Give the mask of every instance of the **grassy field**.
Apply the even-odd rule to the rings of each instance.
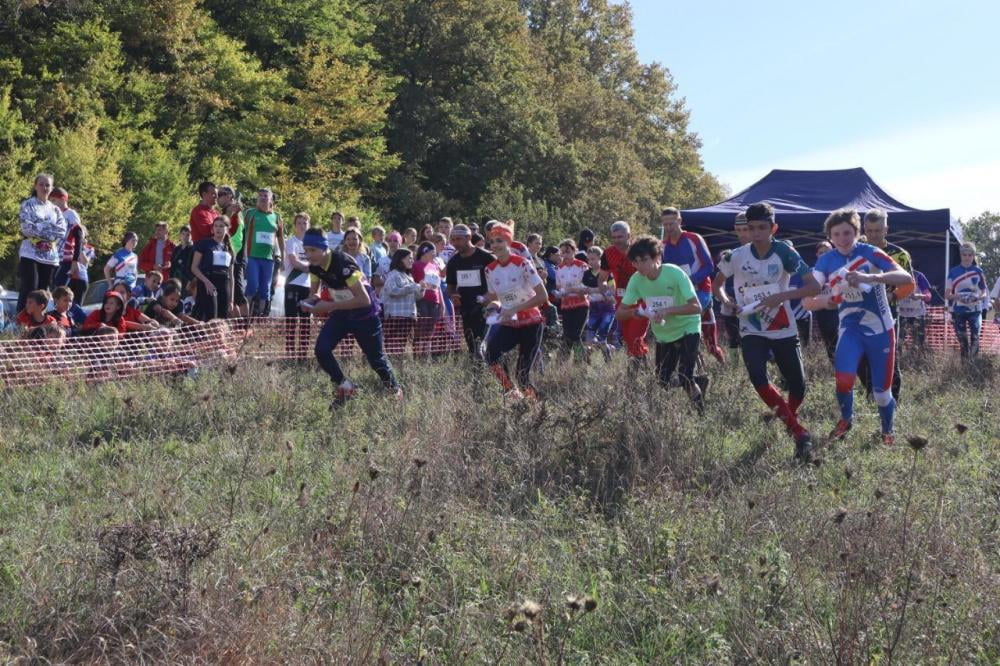
[[[622,357],[607,365],[550,367],[540,382],[546,399],[535,405],[504,404],[494,384],[460,358],[396,363],[408,397],[400,404],[376,394],[369,370],[351,365],[367,395],[331,416],[329,384],[312,364],[253,366],[183,378],[4,392],[0,404],[0,659],[85,662],[584,663],[899,663],[999,663],[1000,656],[1000,430],[997,359],[983,358],[976,372],[944,358],[906,365],[896,448],[877,447],[875,406],[859,396],[857,423],[847,442],[827,447],[821,435],[816,465],[792,465],[792,444],[750,389],[742,368],[715,368],[705,420],[697,420],[678,388],[666,393],[647,380],[626,386]],[[827,433],[837,418],[832,376],[825,358],[812,349],[804,422],[817,433]]]

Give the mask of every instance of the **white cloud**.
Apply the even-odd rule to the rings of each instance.
[[[1000,211],[1000,109],[948,118],[929,123],[904,127],[882,136],[865,138],[840,146],[829,147],[777,159],[771,163],[752,165],[719,173],[719,178],[736,192],[755,182],[773,168],[818,170],[863,167],[884,189],[904,203],[919,208],[950,208],[954,216],[967,218],[987,210]]]

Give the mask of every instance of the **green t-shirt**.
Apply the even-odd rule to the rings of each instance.
[[[622,301],[623,305],[636,305],[641,299],[649,309],[658,309],[683,305],[696,296],[693,284],[687,274],[678,266],[671,264],[663,264],[657,279],[651,280],[638,273],[633,274],[627,285]],[[673,342],[687,335],[700,333],[700,314],[672,315],[666,317],[664,323],[652,323],[652,330],[656,341],[666,343]]]
[[[238,254],[242,250],[245,227],[244,217],[242,212],[238,213],[238,225],[236,231],[231,237],[231,242],[234,252]]]
[[[244,218],[246,227],[248,231],[252,220],[253,226],[253,238],[245,239],[249,244],[248,253],[250,257],[262,259],[272,259],[277,230],[280,223],[280,216],[276,211],[265,213],[255,208],[246,211]]]

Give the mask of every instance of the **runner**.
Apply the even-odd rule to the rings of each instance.
[[[662,210],[661,219],[663,227],[663,262],[676,265],[688,275],[695,286],[701,307],[702,332],[706,346],[719,362],[724,364],[727,360],[718,345],[715,317],[712,307],[712,279],[715,269],[707,244],[702,236],[682,229],[682,217],[678,208],[670,207]]]
[[[789,244],[775,239],[773,235],[777,228],[774,210],[768,203],[755,203],[747,209],[745,216],[752,242],[736,248],[719,265],[713,284],[715,294],[723,304],[737,308],[740,325],[740,336],[743,360],[752,384],[764,403],[782,419],[795,441],[795,458],[803,462],[811,461],[812,442],[810,434],[798,420],[798,410],[805,397],[806,383],[796,322],[793,316],[791,301],[818,294],[820,287],[808,266]],[[767,364],[772,356],[790,392],[786,401],[768,377]],[[737,302],[733,305],[723,288],[728,277],[732,277]],[[801,287],[791,288],[791,276],[799,276],[803,283]]]
[[[830,362],[833,366],[835,359],[835,352],[839,336],[839,325],[838,304],[829,299],[822,301],[827,305],[818,308],[817,302],[807,300],[803,302],[803,306],[807,309],[813,308],[814,316]],[[817,244],[816,252],[817,260],[822,256],[834,248],[829,241],[822,241]],[[823,285],[820,296],[828,296],[830,292],[829,285]]]
[[[970,242],[964,242],[960,247],[960,264],[951,269],[946,279],[945,300],[951,303],[951,309],[953,326],[960,345],[962,359],[970,359],[978,355],[982,316],[980,301],[987,293],[988,286],[985,276],[976,262],[976,245]]]
[[[915,291],[905,298],[898,301],[898,350],[902,350],[904,342],[909,336],[908,350],[912,345],[919,352],[924,350],[926,337],[926,323],[927,307],[932,298],[931,287],[925,275],[919,271],[913,271],[916,287]]]
[[[481,344],[486,335],[487,326],[483,314],[482,302],[487,292],[485,269],[496,260],[493,255],[471,244],[471,230],[464,223],[454,226],[451,232],[451,243],[457,250],[446,266],[446,280],[451,300],[461,317],[464,337],[471,356],[477,360],[482,360]]]
[[[594,344],[599,346],[606,361],[610,360],[613,349],[609,342],[610,331],[615,321],[614,283],[613,279],[602,279],[601,262],[603,251],[599,246],[593,245],[587,251],[589,270],[583,275],[583,285],[587,287],[590,300],[590,309],[585,334],[585,342],[589,351]]]
[[[631,239],[630,227],[626,221],[617,221],[611,225],[610,232],[611,244],[601,258],[601,278],[605,283],[610,276],[613,280],[616,288],[616,303],[619,308],[631,278],[637,270],[628,256]],[[622,337],[629,359],[629,372],[633,373],[646,364],[646,357],[649,351],[645,341],[649,328],[649,320],[643,317],[630,317],[623,319],[619,318]]]
[[[485,270],[488,291],[486,298],[493,311],[498,308],[497,323],[487,340],[485,361],[500,382],[507,395],[516,399],[524,396],[537,398],[537,392],[530,382],[530,371],[538,353],[543,334],[542,317],[539,308],[547,303],[548,296],[542,281],[529,259],[512,254],[513,228],[507,224],[494,223],[489,232],[496,258]],[[517,389],[501,363],[502,355],[516,347],[519,351],[516,375],[517,381],[524,393]]]
[[[563,354],[568,356],[572,352],[582,352],[583,332],[587,322],[590,302],[587,288],[583,283],[584,275],[588,270],[588,264],[578,258],[576,243],[571,239],[565,239],[560,244],[561,262],[556,270],[557,295],[560,299],[560,311],[563,327]]]
[[[906,250],[887,241],[888,229],[888,214],[884,209],[876,208],[866,212],[863,219],[863,231],[867,243],[881,250],[886,254],[904,270],[912,276],[913,269],[911,257]],[[909,296],[914,291],[914,283],[897,287],[886,286],[890,313],[894,321],[898,320],[897,303]],[[872,393],[871,373],[866,359],[862,359],[858,372],[858,376],[870,397]],[[896,353],[892,389],[893,397],[897,402],[900,398],[902,377],[899,366],[899,357]]]
[[[352,335],[372,368],[379,376],[385,388],[399,400],[403,395],[384,350],[378,302],[370,285],[365,281],[358,265],[344,253],[330,250],[326,237],[320,229],[309,229],[303,236],[304,251],[310,265],[311,281],[311,297],[300,303],[300,307],[317,315],[330,313],[318,336],[314,347],[317,360],[337,389],[331,408],[342,405],[356,394],[356,387],[344,374],[333,353],[336,346],[348,333]]]
[[[726,334],[730,360],[734,364],[740,359],[740,322],[738,314],[738,309],[734,302],[735,298],[735,293],[733,285],[733,280],[730,276],[725,282],[725,291],[729,298],[729,302],[723,302],[720,307],[720,313]],[[750,234],[747,226],[745,210],[736,215],[734,223],[734,233],[737,239],[737,248],[750,242]],[[733,250],[724,250],[719,256],[718,263],[728,259]]]
[[[677,369],[682,384],[700,415],[704,410],[704,394],[709,384],[707,376],[694,377],[700,337],[700,315],[702,308],[691,281],[685,272],[675,265],[662,263],[663,250],[661,242],[652,236],[640,236],[629,246],[628,257],[635,267],[636,273],[631,275],[616,316],[621,321],[626,322],[638,316],[650,320],[656,343],[656,370],[659,383],[665,388],[669,387],[672,375]]]
[[[894,323],[889,308],[885,285],[904,286],[913,278],[885,253],[874,246],[858,242],[861,226],[857,211],[843,208],[831,214],[824,223],[824,230],[836,249],[823,255],[817,262],[814,273],[820,284],[830,284],[830,295],[813,297],[813,305],[824,308],[829,301],[839,302],[839,339],[836,350],[835,361],[837,397],[842,417],[831,434],[831,439],[843,439],[853,425],[853,391],[858,365],[862,358],[867,358],[872,369],[874,396],[881,419],[882,442],[891,446],[895,440],[893,425],[896,403],[891,391],[895,357]]]

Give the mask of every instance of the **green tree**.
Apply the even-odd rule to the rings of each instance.
[[[30,192],[33,175],[31,171],[34,156],[31,142],[32,128],[22,117],[20,113],[12,104],[10,86],[0,87],[0,259],[16,254],[21,235],[18,220],[18,212],[20,203]]]
[[[976,243],[977,250],[981,255],[979,262],[980,266],[990,281],[996,280],[1000,275],[1000,213],[986,211],[979,215],[971,218],[962,224],[964,239]]]

